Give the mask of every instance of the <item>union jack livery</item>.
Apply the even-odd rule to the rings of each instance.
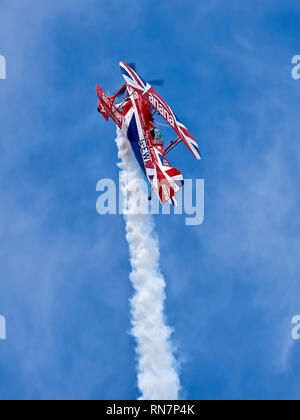
[[[181,123],[167,104],[148,82],[146,82],[138,75],[134,69],[134,65],[128,65],[123,62],[119,62],[122,74],[125,80],[125,84],[112,97],[108,97],[100,87],[96,86],[97,93],[99,98],[98,110],[108,122],[110,116],[119,128],[125,128],[135,156],[140,166],[150,183],[151,189],[155,190],[162,204],[168,202],[174,205],[176,201],[175,195],[184,184],[183,177],[180,171],[171,166],[166,156],[169,152],[182,141],[197,159],[201,159],[198,146],[196,141],[185,126]],[[171,142],[169,146],[164,148],[162,133],[157,127],[154,117],[157,112],[177,134],[177,138]],[[124,94],[123,102],[115,104],[116,98]]]

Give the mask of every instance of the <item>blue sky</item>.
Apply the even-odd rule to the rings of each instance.
[[[167,317],[174,330],[173,337],[181,367],[182,399],[300,399],[300,343],[291,339],[291,318],[300,312],[299,177],[300,173],[298,135],[300,82],[291,78],[291,58],[299,53],[300,5],[295,1],[253,1],[243,5],[240,1],[120,0],[25,1],[2,0],[0,17],[0,53],[7,59],[7,80],[0,80],[0,175],[1,195],[0,218],[0,314],[6,316],[8,341],[0,341],[0,399],[134,399],[138,397],[135,364],[135,343],[130,335],[129,300],[133,293],[128,278],[130,270],[122,216],[99,216],[96,211],[96,184],[100,178],[118,178],[114,125],[101,119],[97,113],[96,83],[112,93],[122,82],[118,61],[136,61],[140,73],[145,79],[166,78],[165,85],[159,91],[189,128],[199,143],[203,159],[200,163],[182,146],[169,159],[188,178],[205,178],[205,223],[197,227],[186,227],[182,216],[156,216],[156,223],[161,245],[161,266],[167,282]]]

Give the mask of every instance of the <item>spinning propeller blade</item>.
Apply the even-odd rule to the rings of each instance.
[[[151,80],[147,82],[151,85],[153,85],[160,86],[164,84],[164,80],[162,79],[158,79],[156,80]]]
[[[148,81],[149,84],[152,85],[160,86],[164,84],[164,80],[162,79],[156,79]],[[130,63],[126,64],[136,72],[137,70],[137,66],[135,62]]]

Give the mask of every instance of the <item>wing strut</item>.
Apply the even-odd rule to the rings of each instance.
[[[178,144],[182,142],[181,136],[180,138],[179,136],[176,140],[172,141],[168,147],[164,150],[164,155],[168,154],[169,152],[175,148]]]

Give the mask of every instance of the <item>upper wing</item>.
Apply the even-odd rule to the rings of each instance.
[[[171,109],[161,97],[153,88],[149,83],[145,82],[142,78],[138,76],[136,72],[123,62],[120,62],[121,71],[125,80],[136,92],[144,97],[152,107],[158,111],[159,113],[165,120],[174,130],[197,159],[201,159],[198,144],[186,127],[177,119],[175,115]]]

